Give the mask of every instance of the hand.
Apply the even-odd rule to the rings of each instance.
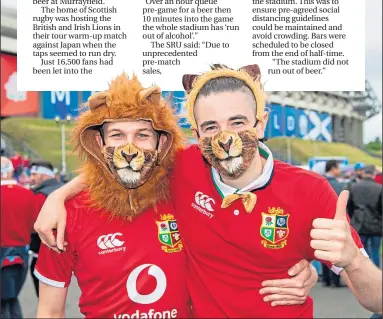
[[[47,246],[51,249],[59,253],[65,250],[66,242],[64,242],[64,236],[66,224],[66,212],[64,202],[60,196],[56,196],[53,192],[46,200],[42,208],[34,225],[34,229],[38,234],[40,238],[42,243]],[[57,229],[57,242],[52,230]]]
[[[349,223],[347,217],[347,210],[346,210],[349,193],[348,191],[342,191],[337,201],[336,213],[334,219],[328,219],[318,218],[313,221],[313,228],[310,233],[312,239],[310,245],[315,250],[314,254],[318,259],[331,262],[335,266],[344,268],[348,266],[358,254],[359,250],[352,237]]]
[[[306,260],[301,260],[301,261],[288,270],[288,274],[293,278],[276,280],[270,280],[262,282],[263,287],[260,291],[261,295],[268,294],[264,299],[265,302],[271,302],[272,306],[304,304],[309,294],[310,290],[314,287],[318,280],[318,274],[314,267]]]

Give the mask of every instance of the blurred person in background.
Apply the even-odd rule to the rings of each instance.
[[[351,180],[348,186],[348,190],[350,190],[352,185],[357,182],[358,182],[363,179],[363,174],[365,166],[365,164],[360,162],[359,162],[354,165],[354,171],[352,175]]]
[[[329,182],[333,189],[334,189],[338,196],[343,190],[343,188],[340,182],[339,183],[339,179],[341,176],[341,170],[339,162],[335,160],[330,160],[326,162],[325,169],[325,176]]]
[[[330,160],[325,163],[325,173],[324,175],[329,182],[331,186],[337,194],[339,196],[343,190],[343,186],[339,183],[338,179],[341,175],[341,171],[339,162],[335,160]],[[322,264],[322,277],[324,285],[329,287],[332,283],[337,287],[341,287],[340,276],[331,271],[325,264]]]
[[[0,253],[1,275],[1,318],[22,318],[21,308],[18,300],[18,296],[24,283],[28,269],[28,249],[31,235],[36,217],[35,198],[32,192],[17,184],[17,181],[13,178],[14,168],[10,159],[1,156],[1,234]]]
[[[15,152],[14,155],[10,159],[14,168],[14,176],[17,181],[19,181],[19,179],[22,173],[23,169],[23,160],[21,156],[18,152]]]
[[[30,168],[29,164],[30,164],[29,156],[27,155],[25,155],[23,159],[23,164],[24,172],[28,177],[30,174]]]
[[[350,189],[350,197],[348,203],[348,212],[351,219],[351,224],[359,234],[362,241],[369,255],[378,268],[380,265],[380,248],[382,237],[382,186],[374,181],[375,166],[368,166],[364,168],[364,174],[361,181],[352,185]]]
[[[54,168],[50,162],[46,161],[35,161],[30,164],[31,170],[31,179],[32,189],[35,195],[37,213],[40,211],[45,201],[49,194],[63,185],[62,183],[58,181],[55,177]],[[40,247],[41,241],[37,233],[33,232],[31,236],[30,249],[33,256],[30,269],[34,284],[37,296],[39,296],[39,279],[34,275],[34,271],[37,260]]]
[[[380,184],[381,186],[382,184],[382,172],[377,171],[374,179],[376,183]]]

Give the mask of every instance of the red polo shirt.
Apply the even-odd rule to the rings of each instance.
[[[73,271],[82,292],[79,303],[80,311],[88,318],[190,318],[190,306],[185,277],[186,267],[186,257],[171,202],[157,205],[157,213],[152,209],[143,212],[131,222],[125,221],[117,218],[111,219],[109,213],[89,208],[89,196],[84,192],[66,202],[67,217],[66,236],[69,244],[65,252],[60,255],[50,250],[45,245],[41,246],[35,274],[43,283],[60,288],[68,287]]]
[[[7,181],[1,181],[1,242],[0,246],[2,247],[23,246],[30,244],[30,236],[33,231],[33,227],[36,217],[35,198],[33,192],[17,184],[16,180],[11,180]]]
[[[314,260],[314,250],[310,247],[312,223],[315,218],[327,218],[332,219],[335,215],[337,196],[326,179],[310,172],[272,159],[272,153],[264,146],[260,147],[262,155],[267,159],[263,174],[245,189],[237,190],[223,184],[218,175],[204,160],[197,146],[193,146],[179,154],[172,181],[172,197],[178,216],[179,228],[183,239],[188,257],[187,280],[194,316],[200,318],[221,318],[225,317],[258,318],[313,318],[313,301],[309,297],[304,304],[284,307],[272,307],[270,303],[265,302],[260,294],[261,284],[264,280],[288,278],[287,270],[302,259]],[[227,208],[221,208],[223,197],[236,192],[253,192],[257,197],[256,206],[250,214],[246,212],[240,199]],[[361,248],[361,243],[356,234],[356,240]]]

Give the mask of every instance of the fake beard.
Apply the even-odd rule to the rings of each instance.
[[[250,130],[238,132],[239,133],[224,131],[213,137],[200,138],[198,141],[199,147],[204,157],[208,162],[212,166],[222,175],[235,179],[241,177],[249,167],[253,160],[258,148],[259,142],[254,129]]]
[[[104,158],[110,170],[117,181],[123,186],[128,189],[133,189],[137,188],[145,183],[153,172],[157,162],[157,151],[142,150],[133,144],[128,144],[117,147],[104,147],[103,152]]]

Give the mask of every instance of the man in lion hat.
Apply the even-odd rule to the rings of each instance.
[[[284,211],[281,202],[268,204],[268,197],[273,198],[273,193],[263,197],[263,190],[269,191],[274,165],[277,172],[284,164],[272,161],[272,153],[257,140],[262,138],[266,120],[264,109],[265,98],[258,79],[252,75],[259,70],[255,65],[238,71],[222,68],[217,68],[198,77],[184,77],[185,89],[189,92],[187,104],[194,133],[199,142],[199,149],[195,146],[178,153],[177,163],[172,174],[172,198],[175,204],[181,232],[185,232],[188,257],[186,276],[195,317],[249,316],[254,317],[268,317],[281,316],[281,311],[288,312],[288,316],[312,316],[312,301],[305,302],[312,280],[308,279],[303,290],[298,288],[299,280],[290,279],[272,280],[287,277],[286,271],[301,259],[314,259],[307,232],[295,231],[289,236],[289,207]],[[86,181],[86,176],[72,181],[51,197],[51,202],[45,207],[47,213],[41,215],[43,226],[35,226],[53,246],[52,235],[43,230],[53,228],[57,225],[61,234],[65,225],[65,212],[59,208],[62,198],[70,197],[83,188],[82,181]],[[267,226],[259,228],[262,223],[257,219],[264,215]],[[308,214],[305,226],[311,229],[310,214]],[[125,196],[127,206],[135,199]],[[284,309],[273,305],[293,305]],[[200,123],[199,115],[209,117]],[[262,153],[268,160],[260,156],[258,149],[263,149]],[[244,185],[251,184],[248,190],[243,190]],[[207,102],[199,109],[198,103]],[[104,196],[110,195],[109,188]],[[55,213],[49,207],[55,207]],[[151,193],[144,193],[150,198]]]
[[[107,91],[95,94],[88,101],[89,109],[78,118],[74,133],[76,148],[85,160],[81,170],[86,186],[85,190],[67,202],[66,240],[68,244],[65,251],[60,255],[43,246],[34,272],[41,282],[37,318],[64,317],[66,296],[73,272],[81,289],[80,310],[87,318],[164,317],[173,318],[178,317],[185,318],[190,317],[189,297],[185,280],[185,255],[174,215],[174,210],[169,199],[169,190],[167,174],[174,161],[176,152],[182,145],[182,136],[175,116],[161,98],[159,87],[143,88],[135,76],[131,80],[124,74],[113,80]]]

